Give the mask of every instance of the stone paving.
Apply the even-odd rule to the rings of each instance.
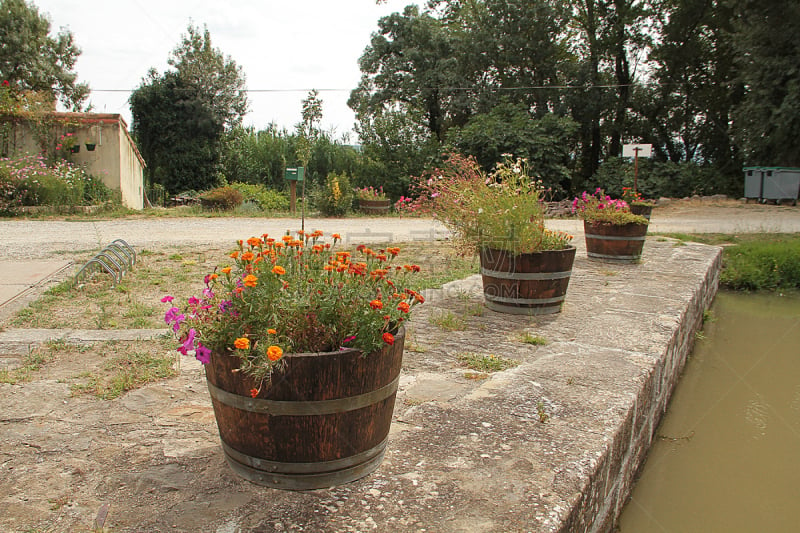
[[[361,480],[332,489],[292,492],[265,488],[237,478],[224,462],[201,368],[193,360],[183,359],[179,377],[134,391],[113,402],[71,397],[67,385],[56,378],[19,385],[0,385],[0,526],[5,530],[77,531],[90,529],[99,515],[112,531],[211,531],[220,532],[293,531],[498,532],[521,531],[608,531],[626,496],[635,470],[643,458],[707,306],[715,294],[720,249],[649,236],[641,265],[612,265],[588,261],[578,235],[578,255],[563,311],[557,315],[533,318],[497,314],[482,307],[479,275],[431,291],[411,322],[387,456],[376,472]],[[499,355],[520,361],[520,365],[482,380],[470,379],[457,357],[466,352]],[[442,331],[432,317],[447,310],[466,317],[462,331]],[[519,340],[526,331],[546,338],[547,346],[532,346]],[[71,332],[76,341],[94,332]]]

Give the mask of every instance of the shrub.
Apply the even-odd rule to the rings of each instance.
[[[351,186],[349,177],[345,174],[330,173],[327,176],[324,183],[313,188],[310,195],[310,199],[323,216],[344,216],[351,210],[354,198],[354,192]]]
[[[243,196],[241,192],[229,186],[224,186],[206,192],[200,196],[201,206],[207,209],[231,210],[242,204],[243,200]]]
[[[261,184],[251,184],[235,182],[230,184],[230,187],[238,191],[242,194],[244,202],[252,202],[258,205],[259,208],[264,211],[289,211],[289,199],[285,193],[267,187]]]

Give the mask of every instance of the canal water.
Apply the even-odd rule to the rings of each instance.
[[[660,426],[640,477],[618,523],[620,533],[661,532],[800,532],[800,296],[752,295],[720,291],[713,305],[711,316],[688,361]]]

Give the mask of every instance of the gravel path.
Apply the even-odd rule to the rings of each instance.
[[[174,245],[232,243],[239,239],[262,234],[281,235],[288,229],[300,229],[300,220],[285,218],[137,218],[85,221],[0,219],[0,259],[40,259],[56,254],[99,249],[116,239],[123,239],[137,250]],[[666,232],[699,233],[800,232],[800,207],[744,204],[734,200],[710,204],[696,201],[673,201],[669,205],[655,208],[649,233]],[[345,219],[307,219],[304,227],[309,230],[320,229],[328,234],[334,232],[342,234],[345,240],[351,239],[360,242],[401,242],[441,238],[447,235],[445,228],[434,220],[422,218],[372,218],[361,217]],[[582,234],[582,221],[573,219],[548,220],[548,227],[565,231],[578,235]]]

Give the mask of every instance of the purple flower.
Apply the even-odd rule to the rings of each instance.
[[[207,287],[203,289],[202,293],[204,297],[208,299],[212,299],[214,297],[214,293],[212,291],[209,287]]]
[[[183,315],[180,315],[180,309],[176,307],[172,307],[165,313],[165,317],[164,319],[166,324],[171,324],[176,321],[178,317]]]
[[[200,302],[201,301],[197,298],[195,297],[190,297],[188,300],[188,304],[192,306],[195,306],[199,304]]]
[[[211,350],[205,346],[201,343],[198,343],[195,353],[196,359],[205,365],[210,363],[211,354]]]
[[[178,349],[179,352],[184,355],[187,355],[188,351],[194,350],[195,346],[196,330],[193,328],[191,328],[188,333],[186,338],[183,343]]]
[[[173,296],[165,295],[160,301],[163,303],[171,303],[174,299],[174,297]]]

